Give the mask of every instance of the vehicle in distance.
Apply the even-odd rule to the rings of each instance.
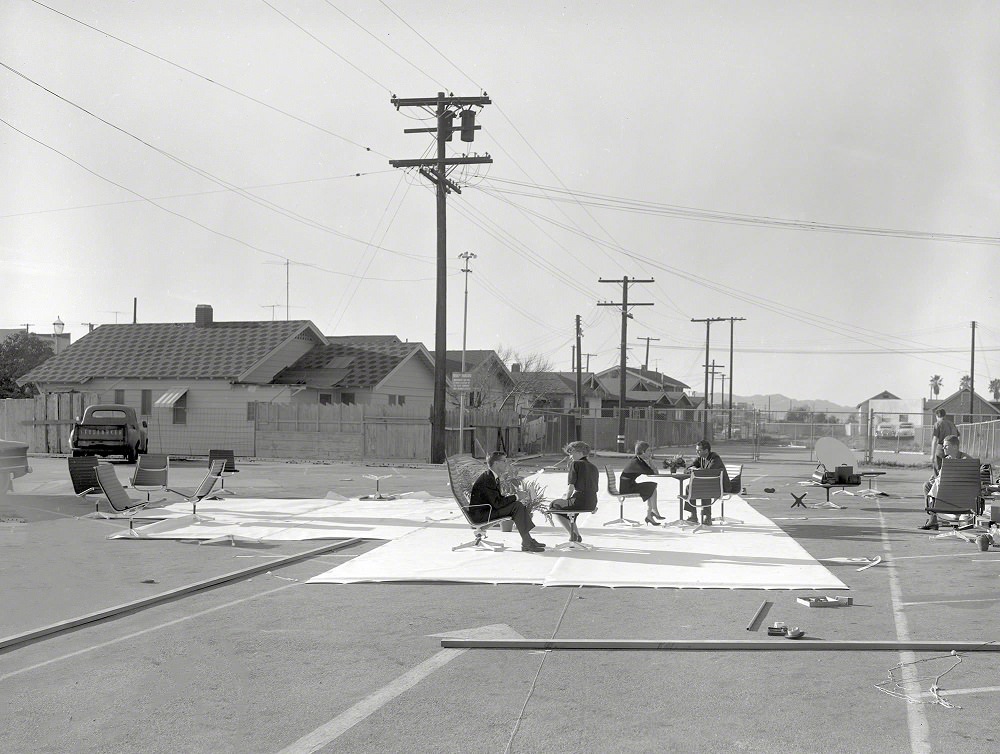
[[[915,437],[915,429],[912,422],[900,422],[896,434],[896,436],[900,438],[911,439]]]
[[[82,418],[73,427],[70,434],[70,443],[73,456],[96,456],[122,455],[128,462],[135,462],[140,454],[148,451],[147,421],[138,419],[135,409],[129,406],[117,404],[100,404],[87,407]]]
[[[896,429],[894,425],[890,423],[881,423],[877,425],[875,435],[880,438],[891,438],[896,436]]]

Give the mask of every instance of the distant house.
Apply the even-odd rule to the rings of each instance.
[[[278,373],[273,380],[274,384],[293,385],[305,394],[301,400],[327,405],[335,403],[350,404],[423,405],[429,407],[433,401],[434,373],[433,359],[422,343],[406,343],[392,336],[328,336],[326,345],[317,345],[291,365]]]
[[[576,407],[576,372],[563,372],[534,371],[522,372],[517,365],[513,365],[512,373],[519,395],[519,405],[534,409],[568,410]],[[599,413],[603,400],[604,392],[596,382],[592,373],[582,373],[581,378],[581,404],[585,413]]]
[[[856,407],[858,411],[859,422],[862,424],[867,424],[869,415],[871,401],[900,400],[899,397],[884,389],[882,392],[858,404]]]
[[[940,401],[926,401],[926,420],[933,425],[933,412],[938,408],[943,408],[956,424],[990,421],[1000,418],[1000,409],[992,402],[976,393],[973,394],[972,411],[969,411],[969,390],[962,389]]]
[[[685,383],[655,371],[625,367],[625,407],[641,407],[672,408],[678,401],[678,395],[684,395],[683,391],[691,388]],[[595,381],[604,395],[603,408],[617,408],[619,404],[620,382],[620,367],[612,367],[594,374]],[[692,400],[688,399],[686,408],[691,406]]]
[[[513,395],[515,383],[510,371],[494,350],[465,350],[465,372],[472,375],[472,389],[466,398],[466,407],[498,410],[505,400]],[[452,375],[462,372],[462,350],[448,350],[446,354],[446,376],[450,386]],[[456,408],[459,404],[459,393],[452,393],[449,397],[449,405]],[[508,399],[507,409],[511,407]]]

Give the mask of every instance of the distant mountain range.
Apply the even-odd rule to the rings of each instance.
[[[838,413],[855,413],[858,409],[854,406],[847,406],[820,399],[809,399],[791,398],[782,394],[777,394],[742,396],[734,394],[733,399],[734,403],[748,403],[761,410],[784,411],[804,406],[815,412]],[[719,394],[716,392],[716,402],[719,402]]]

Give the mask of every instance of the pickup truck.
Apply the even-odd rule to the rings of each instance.
[[[70,433],[70,443],[73,456],[94,456],[123,455],[128,462],[135,462],[140,453],[146,453],[148,449],[147,422],[138,420],[135,409],[129,406],[114,404],[88,405],[82,418],[77,420]]]

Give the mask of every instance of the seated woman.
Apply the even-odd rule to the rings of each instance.
[[[597,506],[597,495],[599,483],[599,472],[596,466],[587,459],[592,450],[586,442],[576,441],[566,446],[565,451],[572,459],[568,475],[568,486],[565,500],[555,500],[548,508],[554,515],[561,511],[584,512],[593,512]],[[567,530],[571,542],[583,542],[576,527],[575,516],[572,521],[567,516],[557,515],[558,522]]]
[[[620,477],[619,490],[620,494],[639,494],[647,505],[646,523],[658,527],[664,517],[659,513],[657,505],[657,483],[651,481],[637,482],[636,478],[640,475],[655,475],[656,471],[653,467],[652,451],[648,442],[638,441],[635,447],[635,457],[631,459],[621,473]]]

